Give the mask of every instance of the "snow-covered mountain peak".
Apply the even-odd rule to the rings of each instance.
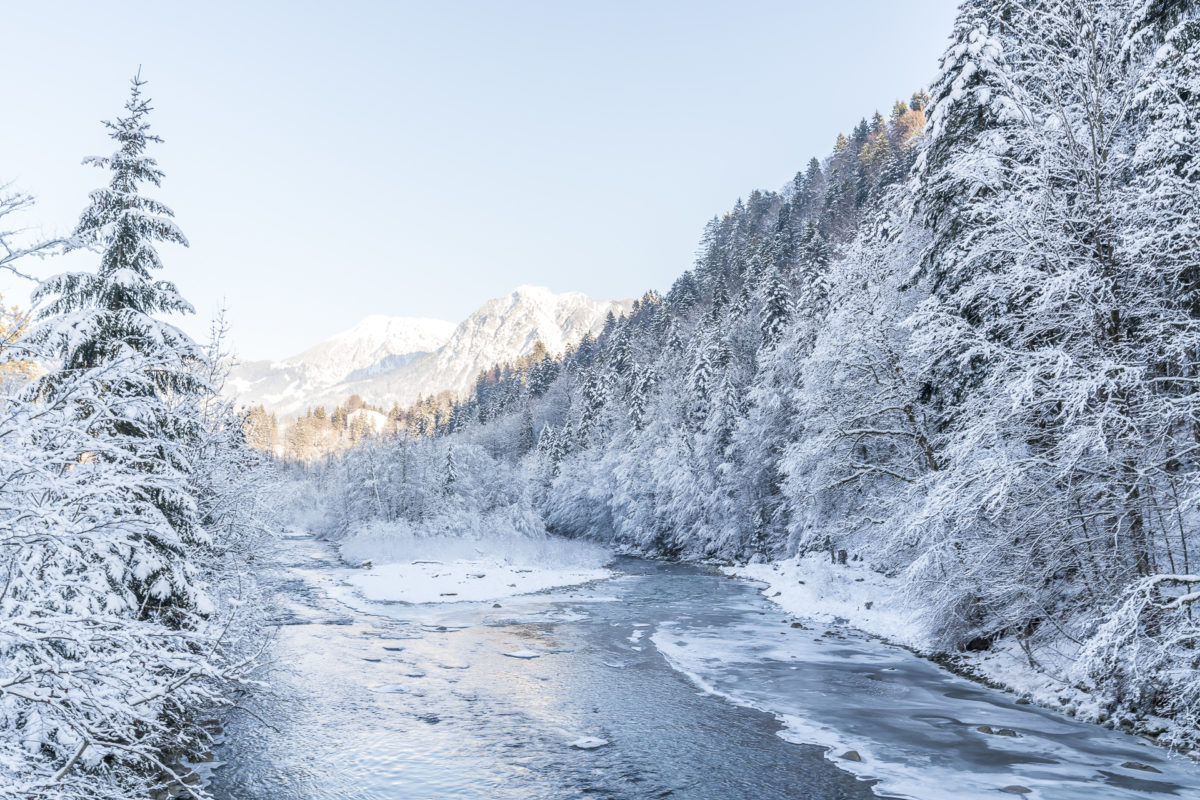
[[[557,293],[545,286],[523,285],[515,288],[508,296],[519,302],[551,305],[556,304],[581,302],[596,302],[581,292],[575,291],[569,291]]]
[[[619,314],[629,310],[629,302],[596,301],[579,292],[555,293],[545,287],[521,286],[506,296],[488,301],[459,325],[451,339],[436,356],[448,365],[455,363],[456,385],[460,391],[468,387],[480,369],[527,354],[539,339],[550,353],[560,353],[580,340],[585,334],[599,332],[609,312]]]
[[[515,288],[510,295],[517,298],[550,299],[556,296],[548,287],[529,285],[522,285]],[[576,291],[571,294],[578,294]]]
[[[267,409],[290,415],[312,406],[338,404],[355,393],[374,406],[408,405],[421,397],[444,391],[460,394],[468,390],[481,370],[529,354],[539,339],[550,353],[561,353],[590,333],[599,333],[609,312],[619,315],[628,312],[633,301],[596,301],[579,292],[556,293],[545,287],[524,285],[503,296],[488,300],[458,325],[440,320],[370,315],[348,329],[299,354],[276,362],[250,362],[234,368],[228,387],[241,403],[266,405]]]
[[[388,316],[376,314],[365,317],[352,327],[297,355],[284,360],[284,363],[311,362],[333,354],[370,352],[383,347],[389,348],[391,353],[431,351],[445,343],[456,326],[452,323],[439,319]]]
[[[372,314],[350,328],[303,352],[279,362],[279,366],[305,368],[313,377],[328,383],[335,383],[354,373],[369,369],[391,357],[433,352],[447,342],[455,328],[453,323],[437,319],[398,317]]]

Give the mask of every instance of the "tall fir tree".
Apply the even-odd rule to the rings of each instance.
[[[144,79],[133,77],[124,115],[103,123],[118,146],[111,156],[86,158],[85,163],[110,171],[109,184],[92,192],[73,234],[73,247],[96,250],[100,257],[97,271],[64,273],[45,281],[35,292],[39,322],[30,336],[55,365],[32,386],[34,394],[50,402],[83,379],[91,383],[85,398],[74,406],[78,418],[88,421],[89,434],[115,444],[100,457],[122,460],[139,477],[129,489],[164,523],[144,535],[144,548],[133,556],[136,593],[145,611],[154,606],[193,606],[195,602],[186,556],[187,547],[208,541],[198,522],[187,453],[200,428],[194,399],[208,390],[197,368],[205,356],[189,336],[157,315],[194,313],[172,283],[154,276],[163,266],[155,246],[160,242],[188,245],[168,206],[142,193],[147,186],[160,187],[164,174],[146,148],[163,140],[149,132],[150,101],[143,96]]]
[[[780,339],[791,316],[791,296],[787,283],[778,269],[773,269],[766,277],[763,293],[764,297],[761,326],[764,347],[773,347]]]
[[[1002,5],[988,0],[967,0],[960,8],[954,30],[954,40],[942,58],[939,72],[932,87],[926,145],[917,160],[916,206],[922,221],[934,232],[925,267],[937,286],[952,290],[970,277],[968,270],[982,268],[972,251],[980,232],[994,221],[981,218],[976,208],[1001,187],[1001,165],[1011,159],[1013,143],[1003,126],[1021,115],[1012,97],[1013,78],[1003,34]]]

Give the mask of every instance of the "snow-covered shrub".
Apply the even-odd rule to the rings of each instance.
[[[4,399],[0,428],[0,650],[0,798],[125,798],[147,792],[179,769],[167,763],[168,754],[194,752],[208,740],[195,712],[221,704],[230,681],[241,681],[252,655],[234,633],[242,627],[235,607],[221,603],[227,590],[215,575],[203,576],[200,559],[172,564],[174,580],[190,587],[188,607],[154,608],[133,590],[165,568],[143,544],[150,537],[167,538],[172,532],[166,517],[140,493],[146,479],[109,451],[113,444],[88,432],[100,417],[118,412],[101,398],[86,395],[90,412],[83,420],[73,410],[82,399],[69,384],[53,403],[33,403],[11,397]]]
[[[1200,728],[1200,575],[1156,575],[1138,581],[1128,588],[1084,646],[1074,671],[1076,679],[1116,701],[1115,713],[1134,718],[1150,715],[1172,719],[1176,723],[1172,736],[1179,737],[1180,732]]]

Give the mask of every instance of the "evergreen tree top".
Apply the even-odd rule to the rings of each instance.
[[[164,176],[155,159],[145,153],[149,143],[162,143],[161,137],[151,134],[147,117],[152,108],[149,99],[141,95],[146,82],[139,74],[132,78],[129,97],[124,106],[125,114],[103,124],[120,147],[111,155],[86,157],[82,163],[110,170],[111,176],[108,186],[94,191],[89,195],[91,202],[82,214],[74,232],[78,246],[107,245],[118,232],[113,229],[123,223],[136,226],[143,239],[172,242],[187,246],[188,240],[173,221],[174,213],[168,206],[139,192],[146,182],[158,188]],[[152,246],[133,253],[123,253],[125,259],[107,259],[101,268],[130,268],[147,275],[144,270],[162,268]]]
[[[197,349],[191,338],[171,324],[155,318],[156,314],[194,313],[193,307],[181,296],[172,282],[156,279],[151,273],[163,267],[155,246],[159,241],[188,245],[187,239],[174,221],[172,209],[140,192],[145,185],[160,186],[164,176],[155,159],[145,154],[148,145],[162,140],[151,132],[147,117],[152,107],[142,91],[146,83],[138,74],[132,79],[124,114],[103,123],[118,147],[112,155],[85,158],[83,163],[110,170],[108,185],[91,192],[72,237],[71,246],[99,251],[100,265],[94,272],[63,273],[46,280],[34,293],[43,323],[34,338],[51,343],[69,368],[88,368],[117,358],[129,349],[143,356],[153,354],[173,359],[198,357]],[[186,369],[176,369],[178,379]]]

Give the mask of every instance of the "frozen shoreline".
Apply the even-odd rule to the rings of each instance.
[[[346,577],[347,583],[367,601],[421,604],[493,601],[509,597],[580,585],[613,577],[613,572],[606,567],[613,553],[596,545],[523,535],[500,535],[487,538],[464,536],[416,536],[399,527],[374,526],[358,531],[339,544],[339,551],[344,562],[364,567]]]
[[[379,602],[400,602],[418,604],[491,601],[519,595],[583,584],[612,577],[612,571],[603,568],[570,570],[504,563],[496,559],[403,562],[375,565],[359,574],[350,576],[348,582],[366,599]]]
[[[766,563],[721,568],[727,575],[766,584],[761,594],[790,615],[830,623],[844,624],[909,649],[965,677],[1017,695],[1019,702],[1029,702],[1087,722],[1143,736],[1151,742],[1174,727],[1170,720],[1154,717],[1119,721],[1109,718],[1104,709],[1109,699],[1081,690],[1053,673],[1065,673],[1070,664],[1071,648],[1064,646],[1055,661],[1038,654],[1046,669],[1033,669],[1019,643],[1010,637],[996,640],[988,651],[945,654],[934,650],[898,596],[899,582],[873,571],[865,562],[835,564],[823,553]],[[1185,753],[1193,759],[1200,759],[1200,750]]]

